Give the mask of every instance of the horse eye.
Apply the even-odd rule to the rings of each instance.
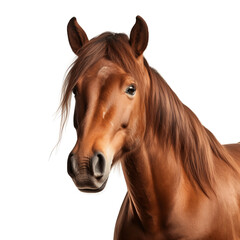
[[[133,84],[129,86],[128,86],[125,92],[127,94],[131,96],[134,96],[136,92],[136,88]]]

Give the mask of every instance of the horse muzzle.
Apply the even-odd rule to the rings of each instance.
[[[67,169],[68,173],[79,190],[83,192],[93,192],[93,193],[102,191],[104,188],[106,184],[109,174],[110,170],[109,163],[108,165],[104,156],[101,152],[97,152],[90,158],[79,159],[72,153],[70,153],[68,159],[67,165]]]

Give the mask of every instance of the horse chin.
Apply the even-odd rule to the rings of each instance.
[[[99,187],[98,188],[90,187],[78,187],[78,188],[81,192],[88,193],[96,193],[100,192],[105,188],[108,178],[107,178],[103,184]]]

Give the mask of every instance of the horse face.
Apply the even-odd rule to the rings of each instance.
[[[141,109],[140,96],[135,79],[116,65],[107,60],[102,59],[87,71],[82,78],[78,82],[74,90],[76,103],[74,117],[74,124],[78,138],[75,146],[69,156],[68,161],[68,172],[79,190],[87,192],[96,192],[101,191],[104,187],[108,178],[110,171],[112,165],[125,154],[131,150],[136,149],[142,139],[144,130],[144,117],[139,116],[139,112],[144,113],[144,109]]]
[[[135,65],[142,70],[143,66],[143,54],[148,42],[148,29],[144,20],[140,16],[136,16],[136,22],[131,31],[129,40],[124,34],[119,34],[113,38],[111,42],[108,34],[102,35],[89,41],[87,36],[74,17],[69,21],[67,29],[69,42],[74,53],[81,59],[87,60],[74,65],[82,70],[86,66],[90,66],[82,72],[74,88],[76,103],[74,118],[74,123],[77,133],[77,141],[75,146],[69,156],[68,161],[68,172],[80,191],[93,192],[101,191],[104,187],[108,178],[111,167],[117,160],[123,157],[126,153],[134,150],[139,146],[144,135],[146,123],[145,116],[144,91],[145,87],[139,87],[137,83],[140,77],[143,78],[144,70],[139,75]],[[65,91],[62,103],[62,114],[67,108],[68,91]],[[112,59],[121,58],[119,62],[125,67],[121,68],[116,62],[104,59],[109,54],[116,57]],[[132,71],[133,75],[125,73],[126,66],[131,67],[127,72]],[[95,59],[99,55],[103,56],[93,63],[90,59]],[[109,44],[110,48],[105,47]],[[86,64],[87,61],[92,64]]]

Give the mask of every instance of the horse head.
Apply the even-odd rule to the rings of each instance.
[[[77,141],[68,158],[68,172],[78,189],[85,192],[96,192],[100,191],[105,187],[111,168],[113,164],[140,145],[146,129],[145,97],[148,84],[148,75],[147,71],[144,67],[144,61],[143,54],[148,42],[148,29],[144,20],[138,16],[136,22],[131,31],[130,38],[123,34],[104,33],[97,37],[89,40],[84,30],[80,27],[75,18],[71,19],[68,25],[68,36],[70,45],[73,51],[78,57],[71,69],[66,79],[62,105],[66,110],[72,91],[75,96],[74,127],[77,133]]]

